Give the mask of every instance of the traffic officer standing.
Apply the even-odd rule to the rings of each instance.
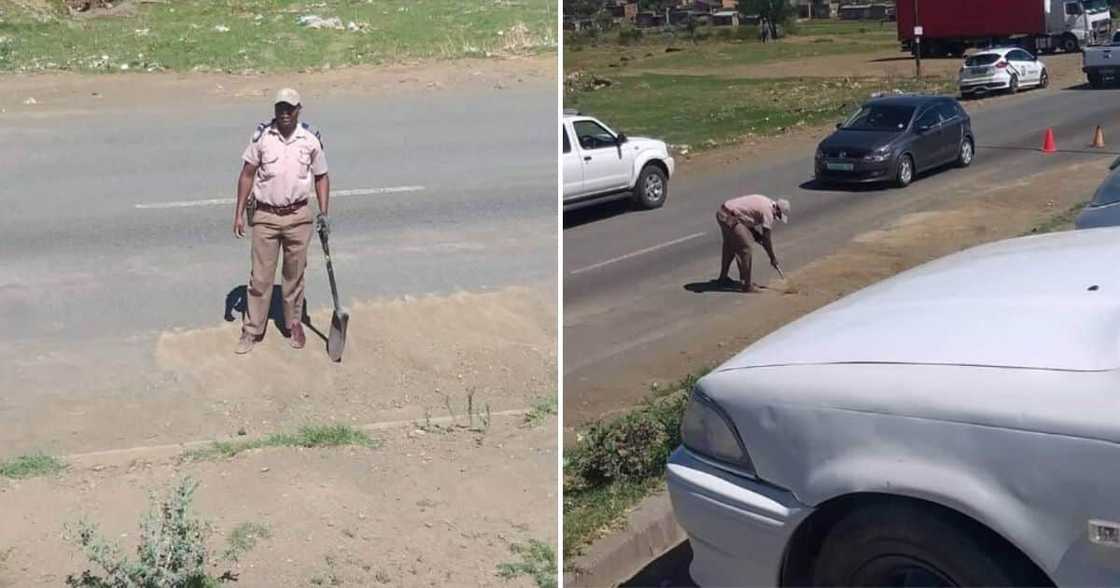
[[[242,155],[243,165],[238,181],[233,230],[237,238],[244,237],[247,205],[250,212],[248,221],[251,228],[251,272],[247,297],[247,311],[236,353],[246,354],[263,336],[268,316],[277,263],[282,249],[283,254],[281,286],[284,320],[290,335],[290,345],[297,349],[304,347],[306,339],[301,323],[304,297],[304,273],[313,226],[329,233],[328,213],[330,188],[327,163],[319,133],[299,120],[301,102],[299,93],[286,87],[278,92],[274,101],[274,119],[258,126]],[[308,203],[314,190],[320,212],[314,220]]]
[[[718,281],[727,283],[730,279],[728,274],[733,257],[738,263],[741,282],[741,287],[744,292],[757,292],[751,279],[752,253],[750,243],[751,238],[763,246],[770,260],[771,265],[781,274],[781,269],[772,248],[771,232],[775,218],[788,223],[790,207],[789,201],[783,198],[775,201],[765,196],[756,194],[733,198],[723,203],[716,214],[723,238],[721,269]]]

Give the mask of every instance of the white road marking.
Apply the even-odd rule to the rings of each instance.
[[[569,275],[574,275],[594,270],[610,264],[641,255],[703,236],[707,233],[702,232],[694,234],[643,249],[588,266],[571,271]]]
[[[133,206],[138,209],[160,209],[223,205],[235,204],[235,198],[219,198],[213,199],[151,203],[140,203]],[[371,195],[422,191],[427,188],[424,186],[414,185],[410,186],[398,186],[375,188],[366,188],[343,190],[331,190],[331,198],[338,197]]]

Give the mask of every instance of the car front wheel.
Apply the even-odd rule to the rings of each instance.
[[[914,171],[914,165],[912,157],[908,155],[903,155],[900,159],[897,168],[895,181],[895,185],[900,188],[905,188],[913,181]]]
[[[667,176],[657,165],[648,164],[643,168],[634,189],[634,197],[637,204],[643,208],[650,209],[661,207],[664,203],[668,194]]]
[[[819,586],[1019,586],[1023,579],[1007,568],[1012,557],[1003,550],[993,549],[963,522],[928,508],[908,503],[896,503],[866,506],[852,512],[840,520],[825,538],[812,571],[812,585]]]
[[[963,168],[970,166],[974,158],[975,152],[975,148],[972,139],[966,137],[962,142],[959,149],[958,160],[958,166]]]

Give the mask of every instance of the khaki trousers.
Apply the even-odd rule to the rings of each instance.
[[[247,314],[243,324],[243,331],[257,337],[263,335],[268,318],[276,269],[281,250],[283,254],[281,288],[285,326],[289,328],[301,320],[304,296],[304,274],[307,262],[307,251],[313,230],[313,218],[310,204],[295,213],[281,216],[257,209],[253,214],[251,234],[251,272],[247,296]]]
[[[732,259],[736,260],[739,270],[740,278],[744,285],[751,285],[752,253],[750,242],[752,238],[750,231],[744,223],[720,211],[717,215],[717,222],[720,227],[723,239],[720,279],[727,277]]]

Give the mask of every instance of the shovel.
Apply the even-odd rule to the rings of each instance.
[[[327,353],[331,360],[335,362],[341,361],[345,344],[349,313],[340,307],[338,295],[329,249],[327,234],[320,228],[319,233],[325,257],[334,306],[327,344]]]

